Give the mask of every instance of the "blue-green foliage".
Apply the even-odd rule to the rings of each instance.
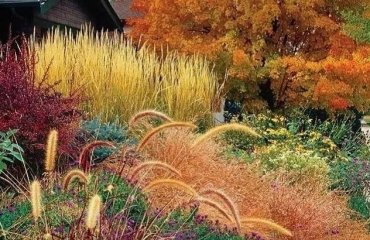
[[[82,125],[82,129],[88,134],[88,138],[95,140],[109,141],[114,143],[120,145],[124,143],[128,143],[127,128],[117,123],[104,123],[97,119],[93,119],[95,120],[85,121]],[[99,162],[105,159],[114,153],[114,150],[110,148],[97,148],[93,154],[93,159],[95,162]]]

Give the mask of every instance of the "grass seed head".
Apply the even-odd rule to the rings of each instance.
[[[176,174],[176,175],[181,177],[181,173],[175,168],[170,165],[160,161],[147,161],[145,162],[140,164],[132,170],[131,179],[132,181],[138,173],[142,170],[146,168],[152,167],[161,168],[169,171]]]
[[[251,128],[244,125],[235,123],[230,123],[232,124],[226,124],[219,126],[213,128],[208,131],[204,134],[199,137],[193,142],[193,146],[195,146],[202,143],[203,142],[220,134],[229,131],[236,131],[245,133],[255,137],[261,137],[260,135]]]
[[[173,121],[170,117],[163,113],[155,110],[145,110],[137,113],[133,116],[131,118],[129,121],[128,125],[131,130],[140,119],[144,118],[153,118],[160,119],[167,122],[171,122]]]
[[[45,170],[49,172],[53,171],[55,169],[55,165],[57,150],[58,136],[58,132],[55,130],[51,130],[48,136],[47,141],[46,153],[45,162]]]
[[[32,182],[30,186],[31,199],[32,213],[33,216],[35,221],[37,221],[41,216],[42,207],[41,198],[41,186],[39,181],[36,180]]]
[[[192,124],[193,123],[181,122],[171,122],[166,124],[160,125],[160,126],[153,129],[146,134],[139,143],[137,147],[137,149],[138,151],[145,147],[145,146],[152,137],[166,129],[182,127],[194,129],[196,128],[196,125]]]
[[[103,141],[95,141],[86,145],[82,150],[79,157],[79,165],[86,173],[89,168],[90,164],[90,156],[92,151],[97,147],[109,147],[113,148],[115,147],[111,142]]]
[[[91,198],[88,206],[86,220],[85,219],[86,227],[91,230],[95,228],[97,224],[98,220],[100,216],[101,202],[101,198],[100,196],[96,194]]]
[[[62,186],[63,190],[66,191],[67,191],[69,187],[73,180],[77,178],[78,179],[80,183],[82,183],[86,185],[88,182],[88,178],[85,173],[81,170],[77,169],[73,169],[68,172],[63,179]]]
[[[176,188],[184,192],[193,197],[198,196],[198,194],[196,190],[187,184],[181,181],[176,180],[172,179],[159,179],[157,180],[151,181],[148,185],[144,187],[143,191],[148,193],[149,192],[161,186],[168,186]]]

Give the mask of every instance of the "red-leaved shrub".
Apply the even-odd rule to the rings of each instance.
[[[43,160],[43,153],[48,132],[52,129],[56,129],[59,133],[58,150],[60,154],[75,155],[72,143],[79,125],[80,114],[77,108],[79,103],[79,98],[77,94],[66,97],[62,96],[59,92],[55,91],[54,86],[50,86],[42,82],[38,84],[35,80],[35,66],[37,57],[34,51],[29,50],[25,40],[19,48],[11,47],[12,43],[8,43],[4,45],[0,45],[0,131],[6,131],[10,129],[19,129],[16,136],[19,143],[25,150],[25,157],[27,162],[32,165],[39,163]]]

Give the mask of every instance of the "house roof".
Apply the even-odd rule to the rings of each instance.
[[[48,10],[54,6],[54,4],[58,2],[58,0],[0,0],[0,7],[32,7],[36,8],[39,12],[43,14],[47,12]],[[110,3],[109,0],[91,0],[90,4],[94,4],[96,5],[106,13],[110,20],[110,25],[117,29],[120,31],[124,30],[120,19]]]
[[[37,0],[0,0],[0,7],[18,7],[16,6],[22,7],[26,6],[35,7],[40,6],[41,2]]]
[[[136,11],[131,8],[132,0],[114,0],[116,1],[112,1],[111,3],[118,16],[121,20],[125,20],[131,18],[140,17],[141,15],[140,13]]]

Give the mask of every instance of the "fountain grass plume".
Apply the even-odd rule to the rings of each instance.
[[[78,169],[73,169],[68,172],[63,179],[62,185],[62,189],[65,191],[67,191],[70,185],[74,179],[78,179],[80,183],[87,185],[88,181],[88,179],[86,175],[82,170]]]
[[[90,199],[87,211],[87,214],[85,222],[87,228],[91,230],[95,228],[97,224],[98,220],[100,216],[101,202],[101,198],[100,196],[96,194]]]
[[[238,232],[240,233],[241,229],[240,215],[237,207],[230,197],[227,194],[220,190],[214,189],[207,189],[199,193],[203,196],[209,194],[213,194],[217,196],[222,199],[225,204],[228,207],[232,214],[234,218],[235,224],[236,222]]]
[[[31,203],[32,209],[32,214],[34,218],[35,222],[41,217],[42,206],[41,199],[41,186],[39,181],[36,180],[32,182],[30,186]]]
[[[164,121],[171,122],[173,121],[170,117],[163,113],[155,110],[145,110],[137,113],[133,116],[131,118],[128,123],[129,129],[132,129],[137,122],[141,119],[145,117],[150,117],[160,119]]]
[[[45,170],[49,172],[53,171],[55,168],[55,163],[57,151],[58,136],[58,132],[55,130],[51,130],[48,136],[47,141],[45,161]]]
[[[274,230],[284,235],[286,235],[292,237],[293,235],[291,231],[287,229],[272,221],[265,219],[259,218],[255,218],[249,217],[251,218],[243,218],[241,221],[241,223],[253,223],[262,224],[268,227],[269,228]]]
[[[166,163],[158,161],[147,161],[138,165],[138,166],[133,169],[131,176],[131,180],[133,180],[138,173],[142,170],[148,167],[152,167],[161,168],[169,171],[181,177],[181,174],[177,169]]]
[[[195,198],[195,200],[200,202],[212,207],[213,208],[217,210],[226,218],[230,221],[233,222],[233,217],[230,216],[227,212],[221,205],[214,201],[208,198],[203,197],[199,196],[200,197]]]
[[[141,150],[148,142],[151,138],[162,131],[166,129],[180,127],[186,127],[188,128],[195,129],[197,126],[191,123],[185,122],[171,122],[159,126],[159,127],[154,128],[145,135],[139,143],[137,147],[137,151]]]
[[[79,166],[83,169],[86,173],[89,168],[90,164],[90,156],[92,151],[97,147],[108,147],[115,148],[115,145],[114,147],[113,143],[106,141],[95,141],[88,144],[83,148],[79,157]]]
[[[155,189],[159,187],[166,186],[173,187],[182,191],[193,197],[199,196],[196,190],[187,184],[181,181],[172,179],[157,179],[159,180],[154,180],[149,183],[143,188],[143,192],[149,193],[150,192]]]
[[[213,128],[207,131],[207,132],[196,139],[195,140],[192,145],[193,147],[204,142],[205,141],[215,136],[228,131],[233,131],[242,132],[255,137],[261,137],[260,135],[251,128],[247,126],[241,124],[233,123],[229,123],[231,124],[226,124],[219,126]]]

